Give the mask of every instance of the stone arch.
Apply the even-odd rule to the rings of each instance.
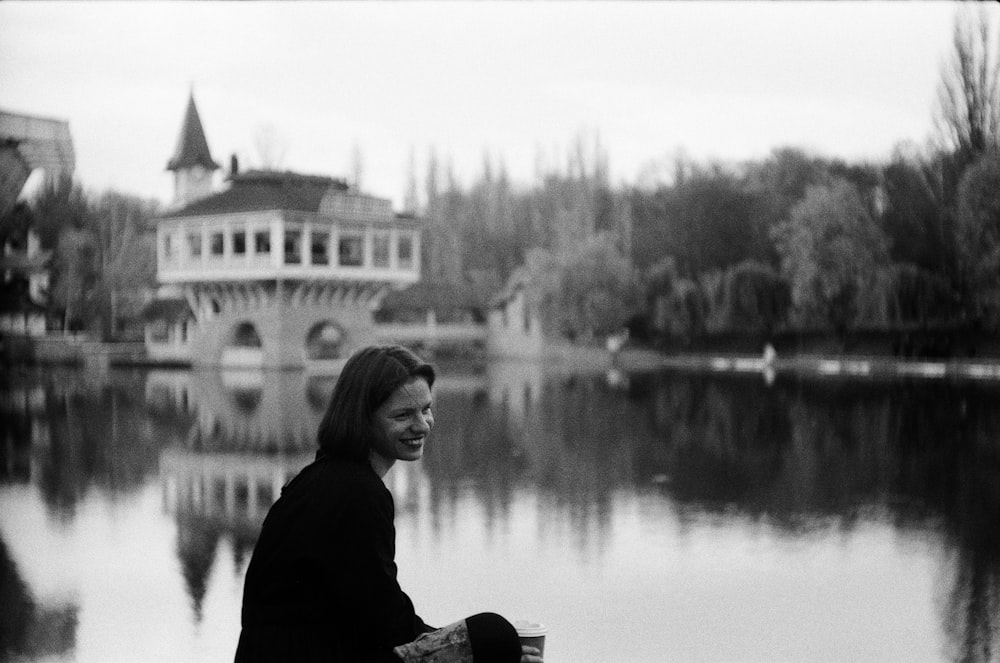
[[[259,367],[263,365],[263,342],[255,324],[245,319],[231,326],[221,350],[221,362],[222,366],[243,367]]]
[[[262,348],[262,341],[255,325],[249,321],[242,321],[233,327],[231,334],[226,345],[237,347]]]
[[[343,358],[347,344],[347,335],[344,329],[338,324],[330,320],[322,320],[313,324],[309,329],[305,338],[305,351],[307,360],[333,360]]]

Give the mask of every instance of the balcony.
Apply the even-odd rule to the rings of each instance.
[[[380,220],[367,223],[345,223],[333,217],[322,215],[288,214],[278,211],[163,219],[157,230],[158,279],[161,283],[176,283],[250,281],[276,279],[334,281],[382,281],[403,285],[419,281],[420,232],[412,220],[400,219],[390,223]]]

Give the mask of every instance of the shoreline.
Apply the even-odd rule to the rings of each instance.
[[[884,355],[825,354],[809,353],[780,355],[772,359],[745,353],[667,353],[647,348],[626,346],[613,355],[602,348],[580,346],[569,352],[563,349],[546,357],[543,361],[564,367],[582,366],[629,372],[684,371],[723,374],[760,374],[768,384],[779,375],[881,379],[945,379],[1000,380],[1000,357],[964,358],[903,358]],[[149,357],[142,343],[105,343],[77,338],[20,339],[4,348],[3,358],[8,365],[107,367],[189,370],[196,368],[188,361]],[[463,359],[476,362],[538,362],[538,357],[477,357]]]
[[[630,371],[670,370],[713,373],[760,374],[769,382],[779,375],[788,374],[799,376],[886,379],[918,378],[923,379],[955,379],[1000,380],[1000,358],[942,358],[938,359],[902,358],[888,356],[828,355],[807,354],[779,357],[769,362],[762,357],[735,353],[693,354],[667,354],[649,350],[623,350],[615,362],[618,369]]]

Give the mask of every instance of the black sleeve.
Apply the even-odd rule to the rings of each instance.
[[[395,548],[394,509],[391,495],[381,485],[367,489],[354,491],[343,513],[345,526],[340,535],[348,538],[344,541],[344,568],[334,575],[342,585],[337,592],[340,596],[349,597],[350,603],[345,612],[351,629],[362,641],[371,643],[378,647],[391,647],[411,641],[430,628],[416,615],[411,599],[401,590],[397,580],[397,569],[394,559]]]

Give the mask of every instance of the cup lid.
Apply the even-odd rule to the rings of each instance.
[[[543,624],[527,620],[517,620],[513,624],[519,636],[526,637],[534,637],[547,635],[547,627]]]

